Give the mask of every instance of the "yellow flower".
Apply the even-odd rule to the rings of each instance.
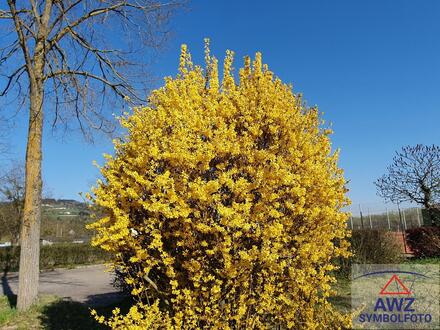
[[[103,211],[103,217],[87,227],[96,232],[93,244],[113,253],[113,266],[126,274],[126,282],[139,302],[124,316],[117,308],[108,320],[92,311],[96,320],[115,329],[268,329],[278,324],[281,328],[302,329],[344,328],[349,323],[348,319],[334,311],[325,299],[331,294],[332,281],[330,259],[348,256],[346,214],[341,210],[348,202],[342,170],[338,168],[338,153],[332,153],[329,131],[324,127],[318,109],[306,107],[301,97],[274,75],[262,61],[262,55],[258,52],[252,62],[248,56],[236,82],[233,73],[233,52],[227,52],[223,67],[223,80],[219,81],[218,60],[210,53],[208,42],[205,49],[206,68],[193,64],[186,46],[182,46],[177,78],[166,77],[164,86],[151,92],[149,106],[137,108],[119,119],[128,135],[114,141],[115,152],[100,169],[103,179],[97,182],[89,198]]]

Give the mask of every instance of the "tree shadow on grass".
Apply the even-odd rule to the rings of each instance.
[[[86,303],[81,303],[68,300],[58,300],[50,304],[43,307],[41,311],[40,321],[43,329],[56,330],[109,329],[107,327],[99,323],[91,316],[91,309],[95,309],[99,315],[105,316],[106,318],[112,315],[112,311],[115,307],[119,307],[122,313],[126,313],[133,304],[131,297],[124,297],[119,294],[119,299],[116,299],[114,292],[108,294],[96,295],[90,296]],[[108,303],[103,306],[102,303],[106,302],[106,298]],[[100,306],[95,306],[97,302]]]

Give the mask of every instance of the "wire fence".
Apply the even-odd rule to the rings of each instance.
[[[423,225],[423,213],[421,208],[417,207],[412,207],[406,206],[378,204],[358,204],[352,205],[346,210],[351,213],[348,223],[349,229],[383,229],[393,231],[403,231],[407,229],[419,227]]]

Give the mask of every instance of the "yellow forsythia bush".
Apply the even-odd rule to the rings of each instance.
[[[334,278],[328,273],[334,269],[331,258],[348,255],[345,224],[347,216],[341,209],[348,203],[342,170],[337,167],[338,154],[331,151],[330,131],[323,128],[317,109],[306,107],[300,97],[273,75],[262,62],[261,54],[257,53],[253,61],[246,57],[237,83],[232,74],[233,53],[228,51],[223,65],[223,78],[219,79],[217,60],[211,55],[206,45],[206,68],[193,65],[186,46],[182,46],[179,73],[176,78],[166,78],[164,86],[152,92],[147,106],[135,109],[133,113],[122,118],[121,123],[128,133],[125,137],[115,142],[115,156],[109,156],[101,171],[103,177],[92,190],[91,200],[108,214],[91,226],[97,232],[93,244],[114,254],[113,266],[123,273],[138,303],[124,316],[117,308],[110,319],[96,316],[98,320],[114,328],[135,329],[270,329],[276,326],[293,329],[317,329],[340,328],[348,325],[347,318],[334,311],[327,301]]]

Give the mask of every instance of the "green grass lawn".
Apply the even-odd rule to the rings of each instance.
[[[58,330],[109,329],[98,323],[92,318],[89,308],[84,304],[78,302],[66,301],[53,296],[44,296],[40,297],[38,302],[28,311],[24,313],[17,312],[11,305],[7,297],[1,295],[0,300],[0,329],[3,330],[15,329],[20,330],[41,329]],[[110,316],[113,309],[117,305],[123,312],[127,312],[131,304],[129,299],[125,299],[117,304],[104,307],[96,308],[99,315]]]
[[[10,308],[9,301],[8,303],[8,298],[5,296],[1,296],[0,299],[0,326],[1,326],[6,323],[13,319],[15,317],[16,313],[15,309]]]

